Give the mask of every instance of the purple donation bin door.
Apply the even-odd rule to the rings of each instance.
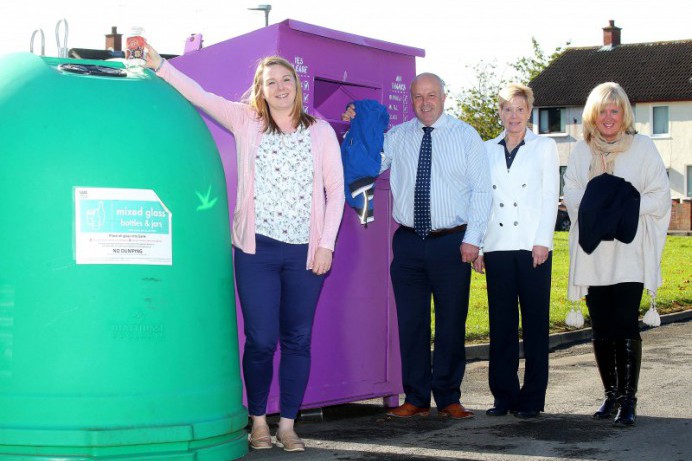
[[[302,408],[306,409],[378,397],[389,398],[392,404],[399,404],[395,399],[402,391],[396,313],[389,275],[391,256],[391,236],[396,227],[391,217],[392,208],[388,177],[387,172],[377,180],[374,202],[375,221],[362,227],[355,212],[346,206],[335,250],[332,270],[326,279],[319,301],[313,330],[311,374]],[[198,50],[193,50],[171,61],[178,68],[195,79],[207,90],[232,100],[238,100],[250,86],[258,60],[264,56],[279,55],[293,63],[301,79],[304,105],[307,112],[330,122],[341,139],[348,127],[339,119],[348,102],[359,99],[375,99],[388,107],[392,126],[414,117],[408,87],[415,74],[415,56],[424,57],[424,50],[371,39],[316,26],[289,19],[277,24]],[[237,175],[234,138],[205,116],[220,151],[227,178],[229,205],[233,216]],[[268,413],[278,413],[279,405],[277,355],[273,382],[268,402]],[[240,351],[244,349],[242,312],[238,309]]]

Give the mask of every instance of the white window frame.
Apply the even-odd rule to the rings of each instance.
[[[692,198],[692,189],[688,187],[688,185],[692,176],[692,164],[687,164],[685,165],[684,184],[684,194],[686,198]]]
[[[665,139],[671,137],[670,130],[670,113],[671,109],[670,105],[659,104],[657,105],[652,105],[650,111],[651,128],[650,133],[651,137],[657,139]],[[666,132],[658,134],[654,134],[654,109],[659,107],[663,107],[667,108],[668,116]]]
[[[567,131],[568,122],[567,124],[567,107],[540,107],[536,108],[535,115],[535,119],[536,133],[543,136],[554,137],[560,137],[567,136],[568,132]],[[540,117],[541,111],[546,111],[553,109],[559,109],[561,116],[561,123],[564,127],[563,131],[559,131],[543,133],[541,131],[540,121]]]

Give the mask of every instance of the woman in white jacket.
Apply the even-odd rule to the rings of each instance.
[[[493,201],[492,215],[482,245],[483,254],[474,263],[474,269],[478,272],[486,271],[490,327],[489,385],[494,397],[494,406],[485,412],[490,416],[503,416],[512,411],[518,418],[535,418],[543,411],[548,380],[548,355],[549,315],[553,236],[559,198],[559,168],[557,148],[553,139],[538,136],[526,127],[532,111],[533,93],[529,87],[519,84],[510,84],[498,93],[499,112],[504,128],[499,137],[485,142],[491,170]],[[526,363],[524,382],[520,387],[518,375],[519,357],[518,328],[520,310]]]

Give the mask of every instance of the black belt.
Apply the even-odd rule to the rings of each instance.
[[[461,225],[457,226],[451,228],[435,230],[430,232],[426,238],[434,238],[465,231],[467,226],[465,223]],[[404,226],[400,226],[399,229],[403,230],[403,231],[416,234],[414,228]]]

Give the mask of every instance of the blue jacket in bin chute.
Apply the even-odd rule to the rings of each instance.
[[[351,121],[350,129],[344,138],[341,148],[345,179],[346,202],[359,214],[361,224],[366,224],[374,220],[373,209],[374,181],[380,172],[384,135],[389,123],[389,115],[386,107],[374,100],[361,100],[353,102],[357,116]]]

